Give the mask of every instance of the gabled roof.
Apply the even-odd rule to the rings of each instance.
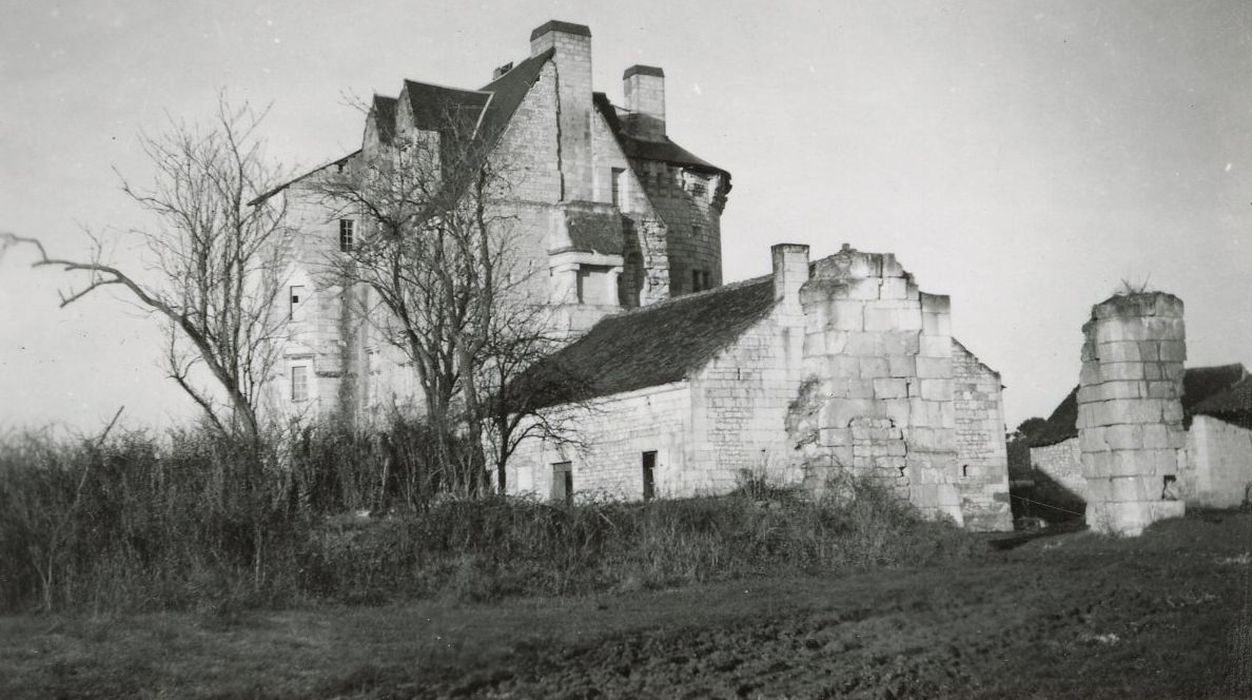
[[[255,206],[281,192],[291,186],[327,168],[334,166],[341,166],[354,157],[362,153],[361,148],[351,153],[313,168],[258,195],[248,202],[248,206]]]
[[[1214,394],[1196,404],[1193,409],[1194,415],[1208,415],[1252,429],[1252,376],[1245,375],[1240,380],[1223,391]]]
[[[397,98],[374,94],[373,102],[370,117],[374,120],[379,139],[383,143],[391,143],[395,133],[396,110],[398,102]]]
[[[661,140],[637,139],[626,132],[613,106],[605,93],[595,92],[593,96],[593,103],[610,128],[626,156],[635,159],[658,161],[721,175],[725,179],[727,191],[730,187],[730,180],[728,172],[698,157],[666,137]]]
[[[484,86],[480,91],[492,94],[492,99],[483,117],[480,131],[491,145],[502,133],[526,95],[539,77],[541,69],[554,55],[554,49],[550,48],[519,63],[506,73]]]
[[[491,98],[491,94],[486,92],[451,88],[427,83],[405,80],[402,94],[407,97],[415,128],[425,131],[444,131],[449,129],[458,134],[471,134],[479,123],[481,115]]]
[[[773,277],[768,275],[685,296],[604,318],[579,340],[536,364],[510,389],[516,403],[523,403],[530,409],[585,400],[683,380],[705,365],[710,359],[769,313],[775,303]]]
[[[1246,372],[1242,364],[1232,364],[1219,366],[1187,368],[1184,373],[1182,402],[1186,421],[1190,421],[1191,416],[1201,413],[1200,408],[1212,397],[1225,391],[1245,376]],[[1028,442],[1031,447],[1044,447],[1062,442],[1078,435],[1077,421],[1078,415],[1077,395],[1079,387],[1076,386],[1057,407],[1042,427],[1031,435]]]

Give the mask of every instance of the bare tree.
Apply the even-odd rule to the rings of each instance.
[[[477,116],[449,103],[436,111],[442,115],[438,129],[397,134],[373,153],[369,148],[340,172],[325,174],[313,187],[335,217],[347,214],[360,218],[362,235],[347,254],[329,260],[331,277],[346,288],[357,284],[368,289],[365,315],[412,364],[422,391],[426,418],[441,440],[440,458],[451,466],[457,453],[470,455],[451,485],[481,493],[488,487],[486,446],[490,429],[501,424],[502,390],[516,373],[552,349],[544,299],[535,299],[531,269],[523,264],[523,244],[507,203],[517,179],[504,156],[491,151],[493,139],[479,131]],[[506,433],[505,450],[492,449],[498,473],[517,442]]]
[[[164,359],[169,375],[201,408],[210,422],[221,432],[256,438],[260,430],[258,411],[262,388],[272,365],[278,319],[275,303],[279,290],[285,208],[282,198],[273,198],[253,207],[248,203],[278,183],[280,173],[266,161],[258,129],[264,114],[246,105],[233,109],[223,97],[211,125],[206,128],[173,121],[167,133],[154,137],[140,135],[141,145],[156,171],[151,187],[136,186],[122,177],[122,191],[153,217],[153,227],[127,232],[141,239],[149,255],[145,270],[126,271],[106,261],[100,237],[92,235],[93,248],[86,260],[52,257],[38,238],[0,232],[2,245],[30,244],[39,252],[34,267],[56,267],[85,278],[60,294],[62,308],[103,287],[123,288],[132,301],[166,321],[167,342]],[[199,367],[207,371],[219,391],[197,384],[192,375]]]

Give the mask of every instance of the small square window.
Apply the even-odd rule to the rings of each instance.
[[[349,252],[353,250],[355,239],[355,222],[350,219],[341,219],[339,222],[339,247],[342,252]]]
[[[710,289],[708,271],[699,269],[692,269],[692,293]]]
[[[308,400],[308,385],[307,366],[291,366],[291,399],[294,403]]]
[[[304,285],[292,285],[290,288],[290,299],[289,306],[290,316],[292,320],[296,319],[298,309],[304,296],[305,290]]]

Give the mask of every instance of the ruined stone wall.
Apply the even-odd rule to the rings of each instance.
[[[1252,431],[1223,421],[1215,417],[1201,415],[1193,418],[1187,437],[1187,452],[1194,475],[1194,489],[1187,502],[1196,506],[1210,508],[1231,508],[1240,506],[1248,495],[1248,490],[1252,485]]]
[[[953,340],[953,393],[955,409],[957,457],[959,468],[957,485],[961,495],[961,509],[968,528],[978,530],[1006,530],[1012,527],[1010,508],[1005,427],[1000,376],[982,363],[960,343]]]
[[[693,431],[693,453],[691,467],[686,477],[687,493],[728,491],[734,488],[744,474],[767,477],[776,483],[797,482],[798,476],[789,460],[791,450],[785,440],[788,410],[798,391],[802,372],[803,316],[780,305],[764,320],[758,323],[706,365],[692,381]]]
[[[952,340],[947,296],[921,294],[893,255],[862,253],[845,247],[843,251],[815,263],[812,278],[802,287],[800,299],[806,318],[805,372],[810,390],[795,410],[807,416],[793,422],[791,439],[798,444],[809,482],[818,485],[842,474],[851,473],[881,480],[929,515],[945,514],[962,524],[961,497],[957,487],[956,413],[953,398]]]
[[[1032,468],[1039,471],[1081,500],[1086,501],[1088,497],[1087,481],[1083,474],[1082,455],[1079,439],[1074,437],[1052,445],[1030,448],[1030,458]]]
[[[642,499],[643,493],[642,456],[647,451],[658,452],[654,474],[657,497],[690,495],[694,492],[686,476],[690,471],[691,392],[686,381],[593,400],[585,406],[566,407],[556,421],[561,422],[571,418],[576,422],[578,439],[587,449],[556,445],[536,439],[523,441],[507,466],[508,492],[515,494],[531,494],[545,499],[552,493],[552,464],[571,461],[575,492],[580,497],[603,495],[630,500]]]
[[[1115,296],[1093,307],[1091,319],[1084,325],[1083,361],[1078,396],[1078,426],[1084,476],[1088,485],[1087,525],[1098,531],[1136,536],[1153,521],[1182,515],[1190,479],[1186,461],[1182,403],[1185,339],[1182,300],[1163,292]]]

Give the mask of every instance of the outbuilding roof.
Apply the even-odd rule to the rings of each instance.
[[[590,399],[683,380],[701,368],[721,350],[733,343],[743,332],[767,315],[775,303],[773,277],[768,275],[665,301],[604,318],[580,339],[537,364],[512,386],[513,403],[532,409]]]
[[[1192,415],[1207,413],[1203,408],[1209,399],[1225,392],[1247,375],[1243,365],[1237,363],[1227,365],[1191,368],[1185,369],[1182,403],[1186,422]],[[1030,447],[1044,447],[1062,442],[1078,435],[1077,421],[1078,415],[1077,395],[1079,387],[1075,386],[1053,412],[1046,422],[1028,438]]]

